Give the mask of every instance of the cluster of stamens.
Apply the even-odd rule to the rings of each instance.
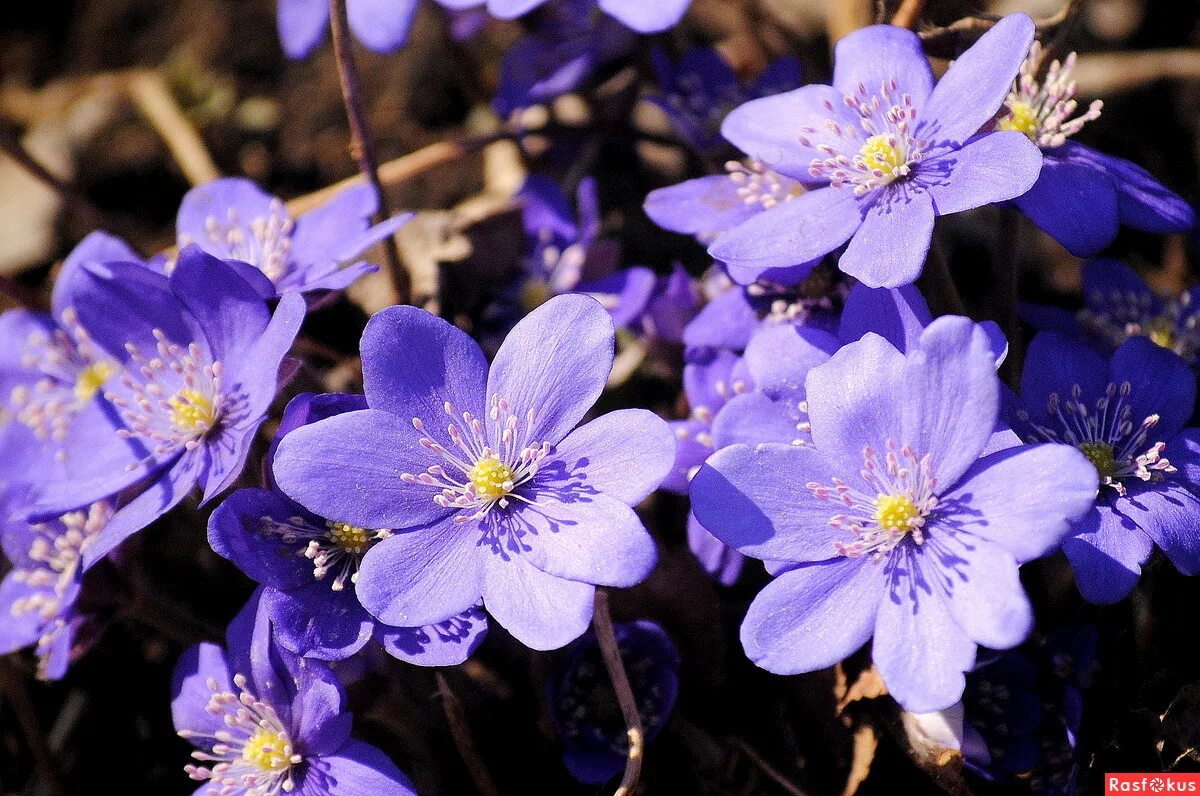
[[[422,419],[413,418],[414,428],[426,435],[419,440],[421,445],[441,458],[446,464],[433,464],[420,474],[403,473],[400,478],[406,483],[428,486],[440,490],[433,498],[434,502],[447,509],[470,510],[456,516],[454,521],[460,523],[484,518],[496,506],[507,508],[513,499],[528,503],[534,502],[515,491],[536,476],[542,462],[551,452],[551,444],[528,439],[536,414],[532,408],[528,410],[522,423],[504,398],[492,395],[487,422],[465,411],[460,416],[448,401],[443,409],[452,420],[446,431],[452,445],[448,447],[429,437]]]
[[[850,531],[855,538],[849,543],[835,541],[834,546],[839,554],[852,558],[867,556],[880,561],[908,537],[918,546],[925,542],[924,527],[930,514],[938,506],[937,483],[932,471],[931,455],[918,456],[909,445],[898,446],[890,439],[882,463],[873,447],[868,445],[863,448],[864,467],[859,474],[868,491],[859,490],[840,478],[832,478],[832,486],[809,481],[806,487],[815,498],[824,502],[839,503],[847,510],[830,518],[829,525],[837,529]]]
[[[812,177],[829,181],[833,187],[849,186],[858,197],[908,176],[923,156],[923,145],[914,137],[917,112],[910,95],[900,93],[897,82],[892,78],[882,83],[877,94],[869,95],[865,85],[859,83],[856,93],[844,97],[845,105],[858,116],[859,127],[840,123],[833,118],[834,106],[830,100],[823,103],[832,116],[825,122],[825,131],[812,126],[802,126],[799,144],[809,148],[814,146],[809,137],[819,132],[829,132],[841,145],[836,147],[827,143],[818,143],[814,147],[826,157],[812,160],[808,171]]]
[[[768,210],[783,202],[789,201],[803,194],[803,186],[798,182],[769,169],[761,161],[750,159],[744,163],[733,160],[726,162],[725,166],[729,178],[736,187],[736,191],[743,204],[757,206],[763,210]]]
[[[1035,41],[1005,102],[1005,114],[996,122],[999,129],[1021,132],[1042,148],[1052,148],[1060,146],[1088,122],[1099,118],[1103,104],[1100,100],[1093,101],[1083,113],[1072,118],[1078,109],[1078,103],[1074,98],[1077,87],[1072,75],[1077,53],[1071,52],[1062,63],[1055,59],[1050,65],[1044,80],[1039,82],[1036,76],[1042,60],[1042,46]]]
[[[212,693],[205,710],[212,715],[220,717],[226,727],[210,734],[185,729],[179,731],[180,737],[203,744],[208,750],[196,750],[192,754],[193,759],[213,765],[186,765],[185,770],[193,780],[210,782],[207,793],[219,796],[241,793],[251,796],[271,796],[295,790],[294,767],[303,762],[303,757],[297,752],[289,733],[274,708],[246,690],[247,678],[237,673],[232,680],[238,693],[222,691],[216,679],[208,679],[207,684]]]
[[[1147,446],[1151,433],[1161,418],[1154,413],[1135,424],[1131,406],[1126,402],[1133,389],[1128,381],[1118,385],[1109,383],[1103,395],[1090,406],[1082,397],[1080,385],[1073,386],[1068,398],[1064,399],[1057,393],[1052,393],[1047,401],[1046,412],[1049,424],[1034,422],[1027,411],[1018,412],[1019,419],[1028,424],[1035,441],[1045,441],[1072,445],[1081,451],[1098,470],[1101,485],[1111,487],[1120,495],[1126,495],[1125,479],[1150,481],[1176,470],[1162,454],[1166,446],[1164,442],[1155,442]]]
[[[40,438],[60,442],[65,439],[72,419],[99,391],[104,382],[118,370],[118,366],[99,349],[79,322],[73,307],[62,312],[61,327],[50,332],[33,332],[26,340],[20,358],[24,367],[42,374],[34,383],[15,386],[10,394],[10,405],[17,421],[27,426]]]
[[[160,456],[181,449],[191,450],[199,446],[203,438],[217,426],[222,414],[225,399],[221,391],[222,362],[205,363],[201,348],[193,341],[186,349],[168,340],[161,329],[153,329],[156,345],[155,356],[147,357],[134,342],[125,344],[132,365],[119,380],[126,393],[106,392],[105,397],[118,408],[127,427],[117,433],[128,438],[134,437],[154,443],[151,456]]]
[[[1118,346],[1131,336],[1144,336],[1159,346],[1173,351],[1190,362],[1195,362],[1200,355],[1200,326],[1198,322],[1199,313],[1191,305],[1191,293],[1186,291],[1165,301],[1163,310],[1157,315],[1152,314],[1153,298],[1148,294],[1131,291],[1114,290],[1106,294],[1096,290],[1088,298],[1088,306],[1078,312],[1077,318],[1084,328],[1114,347]]]
[[[60,614],[67,607],[64,603],[80,575],[83,551],[105,527],[112,515],[112,508],[106,502],[98,502],[87,508],[62,515],[56,521],[32,525],[31,529],[36,534],[27,553],[33,566],[16,568],[12,574],[15,580],[37,590],[12,602],[10,612],[15,617],[33,613],[46,624],[37,645],[38,675],[45,678],[48,659],[56,634],[64,629],[66,621]]]
[[[287,546],[302,545],[296,552],[313,562],[313,577],[317,580],[324,580],[333,574],[329,587],[334,591],[342,591],[347,583],[356,584],[363,555],[377,542],[392,536],[391,530],[382,529],[368,529],[329,519],[320,527],[300,516],[289,517],[285,522],[265,515],[259,522],[259,529],[262,533],[279,537]]]
[[[272,199],[266,218],[260,217],[244,222],[235,208],[228,208],[225,220],[210,215],[205,221],[205,234],[210,245],[229,257],[255,266],[274,282],[278,283],[287,273],[291,264],[292,235],[296,224],[280,200]],[[193,242],[188,236],[180,236],[180,248]]]

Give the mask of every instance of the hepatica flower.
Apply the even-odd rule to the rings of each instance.
[[[230,263],[266,298],[286,293],[341,289],[378,268],[364,261],[350,263],[365,250],[387,238],[413,216],[407,213],[372,226],[369,219],[378,209],[378,197],[372,187],[364,185],[347,188],[322,205],[293,219],[281,200],[262,191],[252,182],[242,178],[221,178],[188,191],[181,203],[176,222],[179,247],[195,244],[207,253]]]
[[[453,665],[465,661],[482,640],[488,626],[481,610],[474,606],[454,617],[426,627],[391,627],[378,622],[360,605],[355,589],[362,558],[376,543],[391,536],[391,530],[365,528],[316,516],[273,489],[241,489],[227,498],[209,518],[209,540],[214,550],[239,566],[249,576],[265,586],[261,596],[278,642],[294,654],[326,660],[342,660],[361,650],[373,638],[395,657],[421,665]],[[294,429],[325,417],[367,408],[362,396],[301,394],[288,405],[275,444]]]
[[[12,568],[0,583],[0,655],[28,646],[34,646],[38,660],[37,674],[40,679],[59,679],[65,675],[76,636],[86,628],[89,618],[76,607],[82,588],[82,551],[99,533],[113,514],[111,504],[100,502],[47,521],[33,523],[9,516],[0,527],[0,542]]]
[[[624,768],[628,753],[628,738],[624,722],[594,634],[589,633],[569,646],[565,660],[552,673],[548,688],[548,700],[552,719],[564,745],[563,759],[571,775],[581,783],[597,785],[605,782]],[[646,743],[652,741],[667,724],[678,696],[680,656],[669,636],[655,623],[646,621],[616,624],[613,631],[642,720]]]
[[[642,33],[656,33],[670,28],[680,20],[690,4],[692,0],[659,0],[655,2],[642,2],[636,0],[588,0],[589,3],[633,30]],[[547,4],[547,0],[486,0],[488,11],[499,18],[514,19],[534,9]],[[462,7],[484,5],[484,0],[452,0],[445,4],[451,7]],[[556,0],[551,0],[551,6]]]
[[[845,658],[873,636],[872,655],[893,696],[910,712],[942,710],[959,700],[978,645],[1005,650],[1023,641],[1033,624],[1031,607],[1018,579],[1018,564],[1055,549],[1074,521],[1087,512],[1096,493],[1096,472],[1081,453],[1065,446],[1014,447],[981,457],[996,425],[999,396],[994,354],[986,333],[963,317],[935,319],[905,356],[876,334],[844,347],[806,377],[812,445],[733,445],[715,453],[692,481],[693,510],[704,527],[744,554],[767,560],[777,577],[755,599],[742,626],[741,639],[749,657],[766,670],[788,675],[827,667]]]
[[[1030,344],[1022,379],[1022,406],[1012,412],[1013,429],[1030,441],[1048,441],[1083,452],[1099,475],[1100,493],[1094,508],[1073,527],[1074,533],[1063,545],[1083,597],[1095,603],[1113,603],[1132,591],[1155,545],[1161,548],[1183,574],[1200,573],[1200,501],[1190,488],[1196,481],[1200,431],[1183,428],[1193,411],[1196,393],[1195,376],[1182,358],[1142,337],[1130,338],[1107,360],[1085,344],[1053,332],[1042,332]]]
[[[1075,255],[1085,257],[1097,254],[1115,240],[1121,224],[1159,234],[1188,232],[1195,224],[1194,214],[1187,202],[1160,184],[1144,169],[1126,160],[1104,154],[1069,139],[1101,114],[1102,102],[1097,99],[1079,114],[1072,74],[1076,56],[1073,52],[1061,63],[1054,59],[1041,82],[1036,77],[1044,56],[1040,44],[1035,42],[1006,101],[996,125],[997,129],[1021,132],[1041,148],[1045,161],[1038,180],[1028,192],[1016,198],[1015,203],[1031,220]]]
[[[168,278],[138,263],[113,262],[83,270],[73,281],[71,298],[76,314],[98,350],[117,365],[115,374],[103,382],[101,410],[95,422],[81,427],[66,439],[65,475],[41,486],[34,514],[48,516],[131,490],[138,493],[83,553],[87,567],[129,536],[179,502],[198,483],[209,500],[230,485],[241,471],[254,436],[275,394],[288,350],[304,316],[304,301],[297,295],[284,296],[273,313],[234,268],[192,247],[187,247]]]
[[[1034,184],[1042,161],[1038,148],[1019,132],[976,134],[1001,106],[1032,40],[1034,27],[1027,15],[1013,14],[1001,20],[955,62],[936,86],[917,35],[895,26],[873,26],[855,32],[837,43],[833,86],[814,85],[747,103],[730,113],[721,128],[726,138],[767,168],[815,186],[814,190],[756,215],[720,236],[709,249],[713,257],[726,263],[735,280],[748,284],[767,270],[799,266],[849,243],[839,261],[840,269],[872,287],[896,287],[916,280],[928,251],[934,217],[1020,196]]]
[[[270,624],[257,593],[228,627],[226,649],[207,642],[189,648],[180,658],[172,679],[172,717],[177,733],[197,749],[191,754],[196,763],[184,767],[191,779],[204,783],[194,793],[215,796],[275,796],[284,792],[312,796],[377,796],[381,794],[416,795],[411,783],[379,749],[350,737],[353,716],[346,710],[343,688],[328,666],[317,660],[302,660],[272,642]]]
[[[346,0],[346,9],[350,30],[358,41],[371,50],[382,53],[389,53],[399,48],[406,42],[419,5],[418,0]],[[284,51],[291,59],[307,58],[324,40],[330,27],[330,6],[328,0],[278,0],[277,11],[278,32]],[[478,4],[469,0],[436,0],[444,7],[453,10]]]
[[[1139,274],[1123,262],[1102,258],[1085,262],[1082,273],[1083,308],[1074,314],[1060,308],[1027,304],[1021,307],[1022,318],[1038,329],[1058,332],[1090,342],[1104,354],[1109,355],[1129,337],[1141,336],[1180,355],[1193,367],[1200,361],[1200,288],[1191,288],[1176,295],[1157,295]]]
[[[656,547],[632,508],[662,482],[673,459],[674,437],[664,421],[641,409],[612,412],[574,429],[603,390],[613,359],[614,329],[610,317],[595,300],[582,296],[559,296],[521,320],[501,346],[490,369],[479,346],[464,333],[427,312],[411,307],[386,308],[369,322],[361,343],[367,409],[338,415],[292,431],[280,443],[273,470],[283,491],[315,514],[364,528],[389,528],[395,532],[372,547],[363,558],[356,590],[362,603],[378,620],[396,627],[442,622],[482,601],[493,618],[529,647],[556,648],[581,635],[591,619],[594,585],[629,586],[645,578],[656,561]]]

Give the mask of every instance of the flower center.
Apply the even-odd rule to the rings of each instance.
[[[876,497],[874,519],[881,528],[902,532],[906,532],[921,515],[920,511],[908,496],[901,494],[881,494]]]
[[[443,409],[452,420],[447,430],[451,445],[447,446],[431,438],[421,418],[413,418],[413,427],[427,435],[420,439],[420,445],[440,458],[445,463],[433,464],[420,474],[402,473],[401,478],[405,483],[430,487],[440,490],[433,497],[434,502],[447,509],[471,509],[471,514],[462,513],[455,517],[455,523],[481,519],[496,507],[507,508],[513,499],[532,504],[532,500],[519,494],[519,488],[537,476],[543,461],[552,452],[549,443],[533,441],[530,437],[536,414],[534,409],[527,410],[522,423],[503,397],[492,396],[487,423],[465,411],[460,416],[448,402]]]
[[[194,389],[188,388],[183,388],[167,401],[171,409],[171,420],[179,430],[193,428],[204,433],[213,427],[216,419],[212,400],[208,397]]]
[[[242,759],[265,771],[276,772],[285,769],[291,765],[289,758],[284,751],[288,744],[286,737],[269,729],[259,729],[247,740],[242,752]]]
[[[1113,290],[1108,292],[1093,290],[1086,298],[1088,305],[1077,314],[1078,322],[1090,333],[1096,335],[1115,348],[1132,336],[1144,336],[1155,344],[1173,351],[1195,365],[1200,349],[1200,314],[1193,305],[1190,293],[1186,291],[1176,296],[1164,296],[1162,312],[1151,316],[1152,300],[1150,296],[1132,291]]]
[[[236,674],[233,679],[236,692],[222,691],[216,679],[207,680],[207,684],[212,693],[205,709],[207,713],[223,718],[221,729],[211,733],[182,729],[177,734],[200,747],[191,754],[195,760],[214,764],[210,766],[185,765],[185,770],[194,781],[210,781],[209,794],[243,793],[264,796],[293,791],[296,784],[291,770],[304,760],[296,751],[287,729],[273,707],[246,690],[248,681],[244,675]]]
[[[1088,122],[1099,118],[1103,104],[1100,100],[1093,101],[1085,112],[1072,119],[1079,106],[1075,98],[1076,86],[1072,75],[1077,53],[1071,52],[1061,64],[1057,59],[1051,63],[1041,83],[1036,78],[1042,59],[1042,46],[1035,41],[1005,102],[1005,114],[996,122],[999,129],[1021,132],[1042,148],[1052,148],[1060,146]]]
[[[832,516],[828,522],[831,527],[850,531],[854,538],[850,543],[835,539],[834,546],[839,554],[852,558],[867,556],[880,561],[908,537],[917,545],[924,544],[926,520],[938,505],[936,478],[933,474],[931,455],[921,457],[908,445],[898,446],[890,439],[882,462],[871,445],[863,448],[864,467],[859,474],[868,491],[857,489],[841,478],[834,478],[831,486],[810,481],[805,487],[820,501],[840,504],[846,511]]]
[[[259,519],[259,529],[263,534],[277,536],[287,545],[294,545],[298,548],[294,552],[313,561],[313,579],[324,580],[332,572],[336,572],[330,583],[332,591],[342,591],[347,581],[356,583],[363,555],[378,541],[391,536],[391,530],[372,530],[342,522],[329,520],[319,526],[302,516],[292,516],[284,522],[265,515]]]
[[[247,263],[261,270],[272,282],[277,283],[287,274],[291,263],[292,235],[296,224],[280,200],[276,199],[271,202],[267,216],[244,221],[235,208],[229,208],[224,219],[211,216],[205,220],[206,251],[219,257],[226,257]],[[180,235],[179,248],[194,242],[189,236]]]
[[[372,536],[371,532],[364,528],[340,522],[331,522],[329,536],[332,542],[348,552],[363,553],[370,542]]]
[[[829,181],[833,187],[850,186],[858,197],[908,176],[923,156],[923,144],[913,136],[917,112],[910,95],[901,93],[895,79],[883,81],[877,94],[869,95],[865,86],[860,84],[855,93],[844,97],[845,105],[858,115],[859,125],[842,124],[830,118],[821,133],[832,133],[833,143],[821,143],[815,146],[809,136],[818,133],[818,127],[802,126],[799,141],[803,146],[817,149],[825,157],[812,159],[808,171],[813,177]],[[832,113],[833,105],[827,99],[825,106]]]
[[[1047,400],[1045,422],[1035,421],[1027,411],[1018,411],[1018,418],[1027,425],[1024,434],[1027,442],[1049,442],[1072,445],[1082,452],[1097,469],[1101,484],[1111,487],[1120,495],[1126,495],[1125,481],[1131,479],[1145,481],[1160,480],[1163,473],[1175,472],[1176,468],[1162,454],[1166,446],[1161,440],[1148,445],[1151,433],[1161,419],[1155,413],[1135,424],[1128,399],[1133,389],[1129,381],[1118,385],[1110,383],[1101,397],[1092,402],[1083,399],[1080,386],[1075,384],[1066,398],[1053,392]]]
[[[725,165],[729,178],[737,187],[736,191],[742,202],[747,205],[759,205],[762,210],[770,209],[783,202],[789,201],[803,194],[805,188],[798,182],[769,169],[760,161],[751,159],[744,164],[734,160],[728,161]]]
[[[478,494],[485,499],[493,500],[501,498],[509,494],[514,487],[512,469],[503,463],[495,455],[481,459],[467,471],[467,477],[474,486]]]
[[[93,399],[104,383],[117,369],[113,363],[106,361],[101,361],[92,364],[79,373],[75,383],[74,394],[79,403],[85,403]]]

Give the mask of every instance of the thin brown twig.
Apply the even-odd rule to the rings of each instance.
[[[479,754],[466,719],[466,715],[461,703],[450,687],[444,675],[439,670],[435,675],[438,686],[438,693],[442,702],[443,710],[460,756],[478,791],[485,796],[499,796],[499,792]]]
[[[44,790],[56,796],[66,793],[63,778],[41,727],[24,678],[10,656],[0,656],[0,688],[15,713],[20,730],[34,759],[34,764]]]
[[[626,726],[629,745],[624,775],[613,796],[630,796],[637,787],[644,756],[644,731],[641,716],[633,694],[616,639],[606,591],[597,587],[595,595],[593,626],[605,666],[611,679]]]
[[[218,178],[220,173],[199,134],[175,100],[161,75],[155,70],[136,70],[129,74],[126,83],[130,98],[137,108],[159,135],[187,180],[193,186],[204,184]]]
[[[792,782],[770,764],[752,747],[741,739],[734,739],[734,745],[763,773],[791,796],[809,796],[806,792]]]
[[[347,13],[346,0],[330,0],[331,25],[334,50],[350,132],[350,150],[361,171],[377,193],[379,205],[375,218],[376,222],[382,222],[391,215],[389,204],[380,178],[378,159],[373,136],[368,122],[361,92],[359,76],[354,57]],[[394,234],[383,242],[386,265],[397,303],[404,304],[410,300],[411,288],[411,277],[403,261]]]
[[[894,26],[909,28],[913,28],[917,23],[925,5],[925,0],[902,0],[899,7],[893,15],[890,24]]]
[[[8,129],[0,127],[0,152],[8,156],[32,176],[59,195],[66,203],[85,216],[90,225],[98,225],[99,221],[104,215],[75,185],[53,173],[30,152],[15,133]]]
[[[970,40],[973,34],[981,34],[992,28],[1000,20],[1001,16],[987,15],[962,18],[948,25],[921,31],[918,34],[926,48],[936,50],[943,44],[961,37]],[[1035,21],[1035,26],[1038,34],[1042,35],[1057,28],[1074,15],[1082,4],[1082,0],[1067,0],[1058,12],[1047,18]]]

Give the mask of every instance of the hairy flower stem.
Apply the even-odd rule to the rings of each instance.
[[[640,775],[644,753],[644,732],[640,713],[628,679],[616,640],[606,592],[598,587],[595,593],[593,626],[606,669],[612,682],[626,726],[629,743],[625,772],[614,796],[629,796],[635,791]]]
[[[379,206],[374,221],[379,224],[391,215],[389,204],[379,176],[378,158],[372,133],[367,118],[360,87],[359,75],[353,53],[347,13],[346,0],[330,0],[332,38],[346,112],[351,135],[350,150],[361,171],[378,194]],[[411,281],[409,273],[402,259],[394,236],[389,236],[383,243],[388,274],[398,303],[404,304],[410,301]]]
[[[460,756],[470,775],[478,792],[484,796],[499,796],[499,792],[477,750],[461,702],[451,689],[444,675],[439,670],[435,675],[443,710]]]

